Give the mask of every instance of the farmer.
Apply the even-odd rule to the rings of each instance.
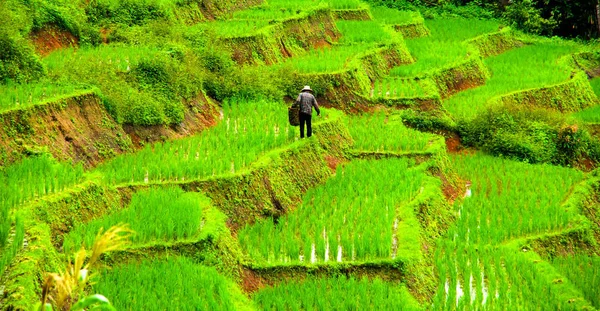
[[[312,95],[313,90],[309,86],[305,86],[301,91],[296,101],[296,102],[300,107],[299,117],[300,125],[300,137],[304,139],[304,129],[305,123],[307,128],[307,137],[311,137],[312,133],[312,126],[311,122],[312,116],[312,108],[314,107],[317,113],[317,116],[320,116],[320,110],[317,102],[313,94]]]

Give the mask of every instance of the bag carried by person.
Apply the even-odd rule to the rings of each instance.
[[[300,106],[298,103],[294,103],[291,107],[288,108],[288,117],[290,125],[295,126],[299,126],[300,124],[299,116],[300,110]]]

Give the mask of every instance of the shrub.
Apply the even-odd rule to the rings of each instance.
[[[594,151],[591,147],[595,145],[590,134],[573,123],[560,113],[547,110],[513,106],[492,106],[472,120],[459,122],[458,127],[462,140],[465,145],[479,148],[494,155],[504,156],[533,163],[550,163],[568,166],[573,164],[584,155],[596,160]]]
[[[8,80],[13,80],[19,82],[28,82],[36,80],[45,75],[45,71],[42,64],[37,56],[35,55],[33,50],[25,40],[9,36],[7,33],[0,32],[0,82]]]
[[[527,32],[540,35],[551,35],[557,26],[557,22],[552,15],[549,19],[541,17],[541,11],[535,7],[535,3],[531,0],[517,0],[512,2],[506,9],[504,16],[512,25],[512,26]]]

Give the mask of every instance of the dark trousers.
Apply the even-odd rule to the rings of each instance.
[[[300,112],[299,116],[300,124],[300,137],[304,139],[304,128],[306,123],[307,131],[307,137],[311,137],[312,135],[312,126],[311,122],[312,118],[312,115],[305,114]]]

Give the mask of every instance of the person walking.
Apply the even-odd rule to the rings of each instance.
[[[314,107],[317,113],[317,116],[320,116],[320,110],[316,99],[313,94],[313,90],[309,86],[305,86],[301,91],[296,101],[300,108],[299,114],[300,128],[300,137],[304,139],[304,128],[306,124],[307,132],[306,130],[307,137],[311,137],[312,133],[312,108]]]

